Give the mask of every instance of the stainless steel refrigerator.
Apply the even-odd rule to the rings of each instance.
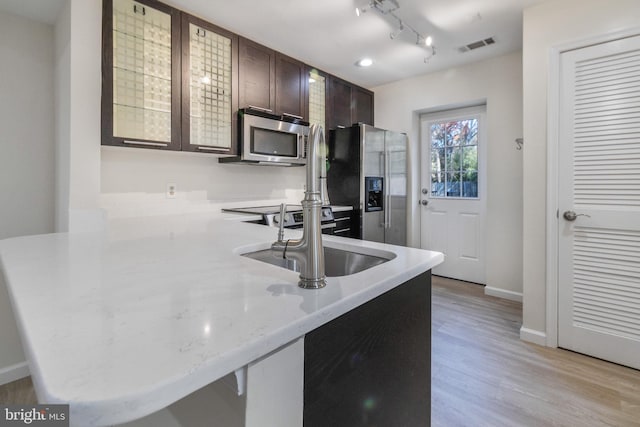
[[[348,128],[339,128],[329,132],[329,142],[327,181],[329,197],[333,205],[346,205],[353,206],[353,211],[351,237],[406,246],[407,242],[407,150],[408,140],[406,134],[385,130],[362,124],[358,124]]]

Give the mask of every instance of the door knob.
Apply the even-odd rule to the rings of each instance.
[[[421,193],[426,195],[427,193],[428,195],[428,189],[424,188],[421,190]]]
[[[563,214],[563,218],[568,221],[572,221],[571,222],[576,220],[578,216],[582,216],[589,217],[590,219],[590,215],[584,214],[577,214],[576,212],[572,211],[568,210],[570,211],[565,211]]]
[[[420,201],[421,205],[426,206],[428,205],[429,201],[427,200],[422,200]]]

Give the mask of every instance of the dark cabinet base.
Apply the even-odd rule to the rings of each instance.
[[[431,271],[418,276],[311,332],[305,336],[304,389],[304,427],[355,427],[359,426],[396,427],[422,427],[430,425],[430,361],[431,339]]]

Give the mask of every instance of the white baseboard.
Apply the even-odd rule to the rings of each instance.
[[[546,333],[544,332],[521,327],[520,332],[520,339],[524,341],[530,342],[542,346],[546,346]]]
[[[522,302],[523,298],[522,293],[505,290],[497,288],[486,286],[484,291],[485,295],[487,295],[501,298],[515,301]]]
[[[0,369],[0,386],[17,380],[26,377],[30,375],[29,369],[27,361],[16,364]]]

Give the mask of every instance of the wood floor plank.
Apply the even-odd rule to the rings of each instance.
[[[521,341],[518,337],[522,319],[522,307],[520,303],[484,295],[484,287],[434,276],[432,297],[432,427],[521,427],[542,426],[583,427],[640,427],[640,371],[561,349],[543,347]],[[36,399],[30,379],[26,378],[0,387],[0,403],[35,404]]]

